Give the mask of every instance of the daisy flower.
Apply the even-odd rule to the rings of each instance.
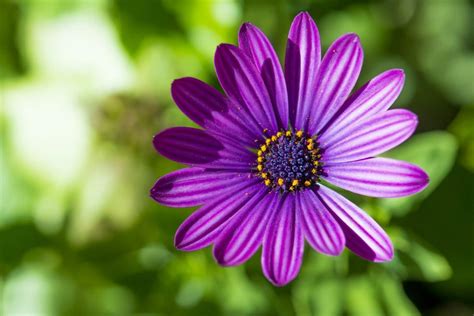
[[[177,127],[166,129],[154,137],[154,146],[161,155],[188,166],[160,178],[151,190],[151,197],[161,204],[172,207],[186,207],[201,206],[176,230],[175,245],[179,250],[192,251],[212,245],[214,258],[221,266],[234,266],[245,262],[262,246],[261,263],[265,277],[276,286],[282,286],[295,279],[301,267],[305,241],[318,252],[332,256],[340,255],[345,247],[366,260],[384,262],[393,259],[394,251],[390,238],[376,222],[356,205],[328,187],[325,182],[359,194],[374,197],[400,197],[417,193],[428,185],[428,176],[422,169],[409,163],[392,159],[374,157],[397,146],[412,135],[417,125],[417,116],[408,110],[400,109],[388,110],[400,93],[404,82],[404,72],[398,69],[389,70],[375,77],[352,94],[362,66],[363,53],[359,38],[354,34],[343,35],[334,42],[321,60],[321,46],[317,26],[308,13],[304,12],[296,16],[290,27],[283,70],[273,47],[261,30],[249,23],[242,24],[239,34],[239,45],[220,44],[215,52],[215,70],[225,95],[198,79],[186,77],[173,82],[170,92],[181,111],[202,128]]]

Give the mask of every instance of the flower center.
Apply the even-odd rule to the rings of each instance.
[[[318,182],[322,169],[320,150],[316,141],[316,137],[309,137],[300,130],[294,133],[290,130],[279,132],[265,139],[265,143],[261,145],[257,153],[257,173],[263,180],[265,185],[281,192],[289,192],[299,190],[313,186]]]

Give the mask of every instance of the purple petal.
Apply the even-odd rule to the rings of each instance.
[[[321,134],[319,138],[320,144],[328,144],[336,142],[349,134],[358,127],[357,123],[378,113],[385,112],[395,101],[398,97],[403,87],[405,76],[403,70],[395,69],[385,72],[372,79],[354,93],[344,104],[338,113]]]
[[[401,109],[396,109],[375,115],[361,123],[356,130],[346,137],[338,142],[332,143],[326,147],[322,146],[324,148],[323,159],[327,165],[343,162],[359,160],[375,156],[395,147],[411,136],[415,130],[417,125],[417,119],[416,115],[409,111]]]
[[[248,23],[244,23],[241,28],[239,34],[239,47],[249,55],[253,61],[262,77],[272,102],[274,114],[276,112],[279,128],[288,129],[288,108],[287,91],[283,73],[280,63],[273,47],[263,32],[252,24]]]
[[[255,155],[241,146],[236,146],[233,144],[227,144],[206,132],[198,129],[186,127],[177,127],[167,129],[155,136],[153,142],[156,149],[159,153],[169,159],[182,163],[201,167],[216,168],[220,168],[236,170],[248,171],[250,166],[255,161]]]
[[[388,236],[380,226],[369,216],[357,206],[339,194],[321,184],[316,193],[319,197],[321,201],[333,215],[340,225],[344,232],[346,239],[346,246],[353,252],[364,259],[376,262],[390,261],[393,257],[393,246]]]
[[[277,208],[274,215],[267,228],[264,238],[262,256],[261,260],[264,274],[268,280],[277,286],[282,286],[293,280],[297,275],[301,266],[304,248],[304,237],[301,225],[301,216],[296,207],[296,197],[292,194],[287,194],[283,199],[282,203]]]
[[[181,250],[191,251],[203,248],[207,246],[213,242],[231,218],[255,196],[262,197],[267,189],[264,185],[255,186],[253,183],[245,182],[240,186],[216,199],[197,210],[182,223],[178,229],[175,236],[175,247]]]
[[[250,59],[250,57],[239,48],[228,44],[222,44],[217,47],[215,58],[215,67],[217,75],[222,87],[226,92],[230,99],[241,106],[241,110],[244,116],[250,118],[249,124],[257,125],[259,130],[269,129],[273,133],[278,130],[278,126],[269,94],[256,66]]]
[[[327,174],[324,178],[329,182],[344,189],[367,196],[392,198],[405,196],[414,194],[424,189],[428,184],[429,179],[427,174],[419,167],[409,163],[392,159],[384,158],[369,158],[369,159],[326,166],[324,170]]]
[[[253,131],[248,124],[244,123],[235,113],[235,109],[225,97],[218,91],[214,88],[199,80],[194,78],[186,77],[174,81],[171,88],[171,92],[174,100],[183,113],[199,125],[208,130],[219,135],[227,135],[230,137],[234,137],[239,134],[238,140],[247,145],[254,145],[254,141],[261,133]]]
[[[227,193],[235,190],[235,186],[239,185],[243,182],[257,182],[261,180],[255,178],[251,179],[250,173],[240,173],[198,168],[185,168],[166,175],[160,178],[151,189],[150,194],[152,198],[161,204],[172,207],[190,207],[200,205]]]
[[[323,204],[319,200],[313,191],[307,190],[299,193],[299,203],[298,205],[302,214],[302,220],[303,228],[306,239],[313,248],[317,251],[328,255],[337,256],[342,252],[345,246],[345,235],[337,222]]]
[[[288,92],[288,98],[291,124],[295,127],[295,121],[311,107],[313,103],[314,93],[316,89],[316,79],[321,59],[321,52],[319,32],[314,21],[307,12],[302,12],[296,16],[292,23],[288,37],[285,60],[285,75]],[[296,125],[297,129],[303,127]]]
[[[243,208],[231,219],[217,239],[214,248],[214,256],[219,264],[226,266],[238,265],[248,260],[258,249],[262,242],[266,227],[267,227],[269,218],[275,210],[279,200],[279,193],[272,192],[267,194],[263,197],[257,196]]]
[[[346,100],[356,83],[362,66],[363,58],[363,53],[358,36],[354,34],[346,34],[335,41],[329,48],[322,60],[314,92],[313,102],[298,115],[296,127],[306,130],[311,134],[317,134],[337,112]]]

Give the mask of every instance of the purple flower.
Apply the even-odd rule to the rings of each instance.
[[[232,266],[245,262],[262,246],[261,262],[264,274],[274,285],[283,286],[295,278],[301,266],[305,239],[317,252],[334,256],[339,255],[345,246],[360,257],[375,262],[390,261],[393,256],[393,246],[388,236],[376,222],[357,206],[322,183],[324,181],[353,192],[373,197],[399,197],[413,194],[427,187],[429,177],[422,169],[409,163],[375,156],[395,147],[411,136],[417,125],[417,115],[403,109],[388,110],[400,93],[404,82],[404,72],[397,69],[386,71],[368,82],[350,96],[362,67],[363,54],[359,38],[354,34],[343,35],[332,44],[322,59],[318,28],[308,13],[302,12],[293,20],[288,38],[284,72],[270,42],[258,28],[248,23],[243,24],[240,30],[238,47],[227,44],[218,45],[215,56],[215,70],[226,96],[198,79],[184,78],[174,81],[171,90],[173,98],[180,109],[203,129],[183,127],[169,128],[154,137],[154,147],[165,157],[190,166],[161,177],[151,190],[151,196],[161,204],[173,207],[201,206],[179,228],[175,237],[175,245],[179,250],[192,251],[213,244],[213,254],[219,265]]]

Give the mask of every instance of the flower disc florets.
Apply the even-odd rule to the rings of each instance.
[[[260,146],[257,155],[257,170],[258,174],[263,180],[266,186],[285,192],[289,192],[299,190],[313,186],[318,182],[321,173],[320,150],[315,137],[309,137],[300,130],[294,133],[290,130],[279,132],[265,139],[265,143]]]

